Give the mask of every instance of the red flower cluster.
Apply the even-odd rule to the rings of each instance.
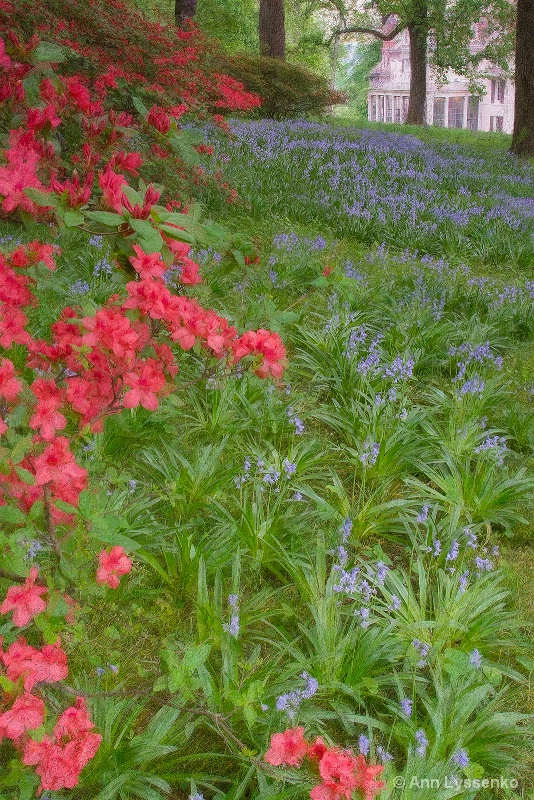
[[[4,651],[0,646],[0,663],[5,667],[5,678],[13,683],[13,689],[6,690],[0,703],[0,743],[3,738],[11,739],[15,747],[22,752],[23,764],[34,766],[41,780],[39,793],[45,789],[55,791],[76,786],[80,773],[89,760],[94,758],[103,737],[93,731],[94,726],[88,715],[83,698],[78,697],[75,705],[66,709],[57,720],[52,736],[45,736],[40,742],[30,738],[26,733],[41,727],[45,721],[46,709],[43,699],[32,692],[36,684],[59,682],[68,675],[67,658],[59,642],[36,649],[27,644],[22,636]]]
[[[272,735],[270,747],[264,757],[266,762],[275,766],[287,765],[299,768],[306,757],[318,766],[321,783],[314,787],[310,793],[311,800],[351,800],[354,791],[360,791],[365,800],[371,800],[379,794],[385,783],[376,779],[384,769],[381,765],[367,765],[363,755],[354,756],[351,751],[346,751],[333,747],[328,747],[319,736],[312,745],[305,740],[303,726]]]
[[[94,726],[88,715],[84,699],[78,696],[75,706],[67,708],[59,718],[54,728],[53,737],[45,736],[40,742],[30,739],[26,741],[23,751],[23,763],[34,767],[41,780],[39,792],[45,790],[58,791],[64,788],[72,788],[78,784],[79,775],[85,766],[95,755],[101,744],[102,736],[92,730]]]

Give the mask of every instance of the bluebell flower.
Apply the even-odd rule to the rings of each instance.
[[[461,594],[465,593],[468,587],[468,585],[469,571],[467,570],[461,575],[459,583],[459,590]]]
[[[476,647],[470,655],[470,664],[474,666],[477,670],[481,667],[482,661],[482,655]]]
[[[393,760],[393,756],[385,750],[384,746],[378,745],[376,748],[377,755],[384,765]]]
[[[403,698],[400,703],[402,711],[407,717],[411,717],[413,712],[413,703],[411,699],[407,698]]]
[[[428,745],[428,740],[425,733],[424,729],[420,729],[416,731],[415,738],[418,746],[415,749],[416,754],[420,757],[424,759]]]
[[[461,749],[457,751],[452,755],[452,761],[460,767],[463,768],[467,767],[470,761],[467,751],[465,749]]]
[[[362,463],[364,467],[375,466],[380,450],[380,444],[377,442],[368,442],[364,445],[364,449],[361,454],[359,458]]]
[[[79,279],[70,286],[70,292],[73,294],[82,296],[90,292],[90,285],[84,280]]]
[[[231,615],[229,623],[224,623],[223,626],[224,631],[234,638],[237,639],[239,635],[240,626],[240,622],[239,615],[235,613]]]
[[[401,599],[397,596],[395,594],[391,595],[391,604],[389,607],[390,610],[396,611],[401,607],[402,603]]]
[[[358,612],[362,620],[360,625],[362,629],[368,628],[371,624],[369,619],[370,613],[370,609],[366,607],[362,607]]]
[[[455,540],[451,543],[451,547],[446,557],[447,562],[456,560],[459,554],[459,543]]]
[[[416,649],[418,653],[420,658],[418,662],[417,661],[417,666],[421,668],[426,667],[427,663],[426,659],[430,651],[430,645],[416,638],[412,642],[412,646]]]
[[[113,268],[111,264],[107,258],[103,258],[94,266],[93,271],[93,275],[96,277],[105,276],[109,276],[113,273]]]
[[[430,507],[428,505],[424,505],[416,519],[417,522],[422,524],[423,523],[427,520]]]
[[[358,743],[359,749],[360,754],[367,757],[370,751],[370,740],[365,734],[361,734],[358,739]]]
[[[352,519],[347,517],[344,521],[341,527],[342,539],[343,542],[346,543],[350,536],[352,530],[353,524]]]
[[[381,586],[384,584],[385,578],[389,569],[381,560],[377,564],[376,581],[379,586]]]
[[[297,468],[296,464],[291,462],[287,459],[284,459],[283,464],[282,464],[285,474],[289,477],[295,474]]]

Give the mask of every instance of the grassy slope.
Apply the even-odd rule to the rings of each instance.
[[[355,119],[347,109],[341,108],[331,121],[334,126],[352,126],[416,136],[423,141],[430,144],[444,143],[465,145],[477,149],[480,153],[508,151],[512,137],[503,133],[472,132],[467,130],[371,123]],[[525,622],[525,631],[532,644],[532,651],[534,655],[534,519],[529,508],[524,510],[530,522],[518,531],[516,537],[504,546],[503,552],[509,565],[509,580],[517,599],[518,610]],[[291,229],[304,236],[315,236],[318,229],[300,225],[291,215],[289,206],[287,216],[257,216],[230,209],[226,213],[226,223],[237,230],[247,230],[254,239],[268,241],[278,232]],[[534,349],[530,341],[516,350],[514,361],[508,370],[525,383],[534,376]],[[524,697],[524,709],[534,712],[534,687]],[[339,251],[354,251],[355,242],[341,239]],[[481,271],[486,275],[503,278],[503,270],[497,269],[492,273],[486,267]],[[534,768],[531,779],[534,784]],[[534,670],[531,676],[534,682]]]

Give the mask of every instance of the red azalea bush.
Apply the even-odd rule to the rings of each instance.
[[[196,26],[192,25],[186,30],[147,20],[137,10],[120,0],[25,0],[3,0],[0,4],[0,27],[3,31],[20,30],[25,41],[29,43],[34,35],[65,48],[66,66],[70,74],[94,79],[96,90],[118,90],[122,84],[129,90],[139,88],[158,96],[168,102],[176,99],[188,109],[212,111],[216,109],[247,111],[259,105],[259,97],[244,90],[242,83],[227,75],[220,74],[218,54]],[[21,44],[18,55],[26,53],[29,45]],[[49,60],[54,61],[54,49],[42,47],[51,54]]]
[[[378,765],[368,765],[363,755],[354,756],[351,751],[327,746],[319,736],[312,744],[304,740],[304,727],[297,727],[272,736],[270,746],[264,757],[265,761],[274,766],[300,767],[306,758],[318,771],[321,782],[310,791],[311,800],[351,800],[354,791],[359,791],[366,800],[372,800],[379,793],[386,783],[376,780],[385,767]]]
[[[179,92],[188,105],[166,96],[148,109],[138,97],[132,114],[113,106],[113,90],[119,78],[126,79],[128,69],[114,70],[99,45],[75,39],[76,29],[59,20],[60,39],[105,72],[58,75],[50,61],[55,51],[35,33],[29,36],[11,29],[5,40],[0,39],[0,111],[8,131],[0,155],[0,211],[3,218],[43,220],[47,233],[65,227],[106,236],[110,252],[127,276],[121,288],[90,313],[70,306],[63,309],[44,337],[36,334],[33,322],[40,283],[55,267],[60,248],[37,240],[0,252],[0,344],[5,351],[0,361],[0,507],[3,519],[26,531],[28,525],[50,555],[43,577],[32,567],[27,577],[0,569],[0,577],[12,581],[0,607],[0,614],[12,616],[0,653],[0,738],[10,739],[24,764],[33,768],[40,781],[38,792],[74,787],[83,768],[98,750],[102,737],[94,730],[82,697],[59,714],[54,725],[41,686],[65,680],[68,674],[67,656],[57,632],[71,623],[78,604],[65,557],[65,545],[76,535],[80,494],[90,489],[87,470],[78,462],[78,448],[88,433],[102,431],[106,416],[141,406],[152,411],[174,388],[182,354],[194,348],[214,365],[228,370],[250,356],[257,376],[281,378],[286,352],[278,335],[264,329],[240,334],[227,320],[183,293],[183,288],[202,281],[197,264],[189,256],[191,244],[210,240],[221,231],[199,223],[198,214],[184,211],[184,198],[164,197],[165,188],[144,182],[141,176],[147,152],[155,148],[161,158],[188,153],[178,121],[195,100],[209,100],[212,86],[215,107],[245,107],[249,101],[236,83],[219,74]],[[122,545],[93,554],[99,560],[93,580],[114,590],[133,565]],[[40,33],[47,31],[48,4],[30,9]],[[20,536],[7,539],[6,554],[22,564]],[[32,642],[43,634],[46,644],[37,648],[17,631],[28,626]],[[161,80],[169,81],[168,65],[154,62]],[[13,22],[13,4],[1,2],[1,13]],[[194,33],[174,34],[176,41],[191,41]],[[182,56],[189,63],[196,59],[191,45]],[[157,28],[159,45],[165,45],[165,30]]]

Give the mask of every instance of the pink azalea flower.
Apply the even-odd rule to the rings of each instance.
[[[271,739],[270,748],[264,756],[265,761],[274,766],[279,766],[283,764],[290,766],[299,766],[306,755],[308,750],[308,746],[304,739],[304,727],[298,727],[294,729],[288,729],[282,733],[274,734]]]
[[[43,724],[45,713],[45,705],[42,699],[33,695],[26,691],[24,694],[16,698],[12,708],[0,715],[0,740],[3,736],[12,739],[17,739],[26,731],[38,728]]]
[[[28,577],[23,585],[16,585],[9,588],[5,599],[0,607],[0,613],[5,614],[13,610],[13,622],[15,626],[20,627],[27,625],[34,616],[44,611],[46,607],[46,602],[40,597],[48,592],[47,587],[35,585],[35,581],[38,575],[38,569],[32,566]]]
[[[106,583],[110,588],[118,588],[121,576],[130,573],[132,566],[132,560],[127,556],[123,547],[119,546],[114,546],[109,553],[105,549],[98,554],[99,564],[96,575],[96,579],[97,583],[102,584]]]

